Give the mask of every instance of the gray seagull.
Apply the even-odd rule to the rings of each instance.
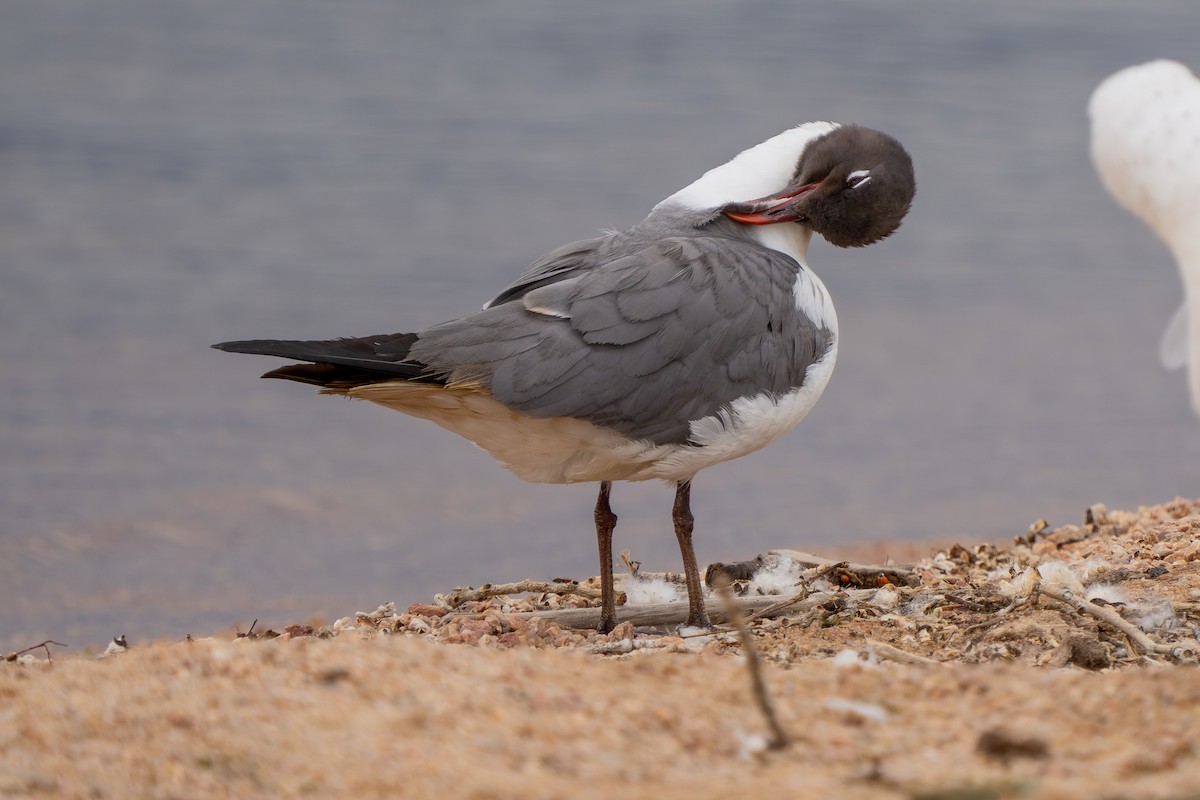
[[[691,480],[703,468],[759,450],[789,430],[811,410],[830,379],[837,352],[837,319],[827,290],[805,261],[814,231],[839,248],[869,245],[896,231],[916,192],[911,158],[896,139],[862,126],[815,122],[797,126],[743,152],[656,205],[645,219],[627,230],[566,245],[538,260],[478,312],[416,332],[327,340],[253,340],[217,343],[218,350],[281,357],[309,363],[287,365],[262,375],[319,386],[322,393],[365,399],[438,424],[470,440],[523,480],[550,483],[600,482],[595,514],[602,583],[601,631],[616,625],[611,539],[617,519],[610,506],[611,481],[661,479],[675,483],[673,521],[684,567],[689,604],[688,626],[709,625],[692,541]]]

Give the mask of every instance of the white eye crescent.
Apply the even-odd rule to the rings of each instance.
[[[870,181],[871,177],[869,170],[857,170],[852,172],[847,176],[846,183],[848,188],[855,189],[862,187]]]

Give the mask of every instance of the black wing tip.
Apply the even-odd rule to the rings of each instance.
[[[339,370],[331,365],[313,364],[294,364],[271,370],[261,375],[261,379],[283,379],[323,387],[328,386]]]
[[[226,352],[245,354],[264,355],[304,360],[317,361],[321,353],[320,346],[332,344],[340,341],[325,342],[298,340],[283,340],[267,339],[265,340],[243,340],[223,342],[211,345],[212,348]]]
[[[264,347],[274,343],[269,340],[243,340],[239,341],[230,341],[212,344],[211,347],[220,351],[237,353],[258,354]]]
[[[330,340],[244,340],[223,342],[210,345],[215,349],[227,352],[270,356],[309,363],[287,365],[268,372],[261,377],[285,379],[320,386],[357,385],[396,379],[438,383],[441,379],[428,375],[426,364],[405,359],[409,348],[418,338],[417,334],[405,333]]]

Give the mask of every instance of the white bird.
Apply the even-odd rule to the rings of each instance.
[[[815,404],[831,374],[837,350],[837,320],[828,292],[804,260],[813,231],[840,247],[864,246],[892,234],[906,214],[915,191],[911,159],[896,139],[866,128],[821,122],[798,126],[745,151],[658,204],[643,221],[623,232],[566,245],[536,262],[480,311],[422,331],[326,341],[251,340],[213,345],[221,350],[278,356],[309,362],[275,369],[264,376],[318,385],[323,392],[364,399],[429,420],[471,440],[524,480],[553,483],[600,482],[595,518],[601,565],[603,631],[615,626],[611,546],[616,517],[608,504],[612,480],[664,479],[676,485],[673,518],[688,590],[690,625],[708,625],[692,542],[691,480],[700,469],[758,450],[795,426]]]
[[[1093,92],[1088,109],[1091,122],[1091,156],[1104,185],[1119,204],[1143,221],[1167,245],[1177,262],[1184,288],[1184,302],[1167,326],[1159,349],[1163,366],[1172,370],[1187,365],[1192,408],[1200,416],[1200,80],[1187,66],[1171,60],[1158,60],[1120,70],[1103,81]]]

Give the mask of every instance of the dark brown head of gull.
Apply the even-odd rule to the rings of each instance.
[[[756,451],[788,431],[810,411],[830,378],[837,352],[837,319],[829,294],[804,259],[813,232],[840,247],[864,246],[892,234],[906,213],[916,192],[911,160],[897,140],[864,127],[818,122],[793,128],[741,153],[657,205],[643,221],[624,231],[566,245],[537,261],[479,311],[422,331],[332,340],[249,340],[213,345],[224,351],[278,356],[304,362],[275,369],[263,375],[317,385],[321,392],[365,399],[433,422],[472,441],[524,480],[549,483],[600,482],[595,518],[601,565],[601,631],[616,625],[611,550],[616,518],[609,505],[612,481],[662,479],[676,485],[673,521],[683,560],[689,603],[688,626],[707,626],[708,618],[692,542],[691,481],[700,469]]]

